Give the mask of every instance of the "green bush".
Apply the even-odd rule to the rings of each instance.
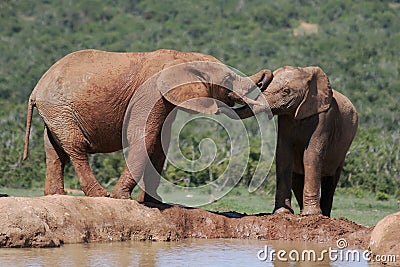
[[[385,201],[389,200],[390,196],[387,194],[383,192],[377,192],[375,198],[376,196],[376,199],[381,201]]]
[[[359,131],[348,154],[339,186],[343,188],[355,187],[370,191],[393,195],[400,186],[399,146],[400,142],[400,108],[398,104],[400,80],[400,31],[400,7],[392,1],[353,1],[349,0],[327,1],[263,1],[219,0],[211,2],[205,1],[124,1],[120,0],[60,1],[39,0],[35,1],[3,1],[0,5],[0,135],[0,186],[17,187],[42,187],[44,183],[45,163],[42,135],[43,123],[35,113],[30,146],[31,155],[28,161],[21,162],[25,127],[26,103],[32,89],[43,74],[53,63],[68,53],[82,49],[91,48],[115,51],[150,51],[161,48],[170,48],[186,51],[196,51],[210,54],[247,74],[253,73],[263,68],[275,69],[284,65],[304,66],[309,65],[320,65],[329,76],[332,86],[349,97],[355,105],[359,114]],[[125,164],[120,152],[110,155],[96,155],[91,157],[92,166],[97,177],[103,184],[112,184],[112,179],[118,176]],[[190,185],[201,184],[222,173],[227,163],[225,162],[195,174],[183,172],[170,165],[166,165],[165,176],[180,185],[190,177]],[[241,182],[247,186],[256,167],[259,153],[259,141],[252,139],[249,164]],[[181,149],[189,156],[198,156],[198,151],[193,149],[201,136],[194,136],[192,131],[187,131],[182,137],[185,142]],[[299,28],[302,21],[318,25],[318,31],[294,36],[294,30]],[[66,171],[67,186],[80,187],[72,168],[69,164]],[[273,190],[275,181],[273,167],[265,182],[266,190]],[[204,129],[204,135],[216,137],[218,143],[223,144],[224,137],[215,135],[215,128]],[[221,157],[230,147],[220,145]]]

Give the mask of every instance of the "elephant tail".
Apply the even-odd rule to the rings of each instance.
[[[29,138],[31,126],[32,119],[33,109],[36,105],[36,103],[34,97],[33,98],[31,94],[31,97],[29,98],[27,114],[27,119],[26,130],[25,141],[23,157],[23,160],[25,160],[28,158],[29,150]]]

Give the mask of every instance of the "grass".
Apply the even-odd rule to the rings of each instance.
[[[340,217],[344,217],[349,219],[360,224],[371,226],[376,225],[376,223],[384,217],[392,213],[399,211],[397,201],[393,196],[387,200],[377,200],[374,194],[370,193],[365,193],[365,195],[360,197],[350,193],[338,191],[335,195],[332,212],[332,217],[338,218]]]
[[[376,225],[376,223],[384,217],[392,213],[399,211],[397,204],[397,200],[393,197],[384,201],[376,200],[374,195],[363,191],[363,196],[359,196],[345,190],[338,189],[335,195],[334,200],[331,217],[336,218],[343,217],[362,225],[371,226]],[[208,205],[204,208],[217,211],[230,211],[245,212],[249,214],[256,213],[265,213],[272,212],[274,206],[273,193],[267,194],[261,190],[251,194],[244,188],[235,188],[225,197],[218,201]],[[296,213],[299,213],[299,207],[293,198],[292,204]]]
[[[274,197],[272,193],[267,193],[261,190],[258,190],[252,193],[248,192],[247,188],[243,187],[236,187],[225,196],[219,200],[203,207],[203,208],[208,209],[214,211],[235,211],[240,213],[253,214],[264,213],[268,213],[272,212],[274,205]]]
[[[343,217],[362,225],[371,226],[376,225],[377,222],[387,215],[398,211],[397,202],[393,196],[387,200],[377,200],[373,194],[363,191],[357,191],[355,194],[353,190],[338,189],[335,195],[331,217],[338,218]],[[214,211],[234,211],[247,214],[268,213],[272,212],[274,205],[274,197],[273,192],[266,193],[262,190],[255,191],[254,193],[249,193],[246,187],[236,187],[221,199],[212,203],[201,207],[201,208]],[[43,189],[22,189],[0,188],[0,193],[5,193],[11,196],[16,196],[35,197],[43,195]],[[293,201],[293,206],[296,213],[298,213],[299,209],[296,201]],[[73,195],[83,195],[74,193]],[[162,189],[159,190],[162,194]]]
[[[44,196],[43,188],[20,189],[22,188],[12,188],[0,187],[0,194],[6,194],[10,196],[17,197],[35,197]],[[66,193],[69,195],[80,196],[84,196],[83,192],[79,190],[73,190],[77,192],[71,193]]]
[[[43,189],[34,188],[32,189],[26,189],[12,188],[8,188],[2,187],[4,188],[0,188],[0,194],[8,194],[9,196],[22,197],[34,197],[43,196]]]

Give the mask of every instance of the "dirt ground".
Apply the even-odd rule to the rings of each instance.
[[[178,237],[183,238],[195,237],[196,238],[229,238],[252,239],[280,240],[293,241],[303,241],[336,245],[336,241],[344,237],[350,246],[361,248],[367,248],[373,227],[368,227],[359,225],[344,218],[336,219],[323,216],[306,216],[287,214],[278,214],[246,215],[234,213],[227,213],[215,214],[199,209],[184,209],[177,207],[173,207],[162,210],[162,214],[176,225],[183,226],[178,228]]]
[[[10,197],[0,197],[0,247],[53,247],[69,243],[120,241],[133,239],[138,240],[175,241],[187,238],[232,238],[278,240],[302,241],[331,244],[335,244],[338,239],[345,238],[350,247],[364,248],[368,246],[372,228],[360,225],[343,218],[337,219],[320,216],[278,215],[265,214],[255,215],[246,215],[233,212],[216,213],[204,210],[165,205],[152,206],[139,204],[135,201],[103,198],[77,197],[56,195],[36,198]]]

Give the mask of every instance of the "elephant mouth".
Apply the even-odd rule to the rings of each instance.
[[[294,108],[296,101],[296,99],[292,98],[294,99],[291,99],[282,105],[278,107],[279,106],[271,106],[271,108],[272,114],[276,115],[280,115],[284,114],[291,113]]]

